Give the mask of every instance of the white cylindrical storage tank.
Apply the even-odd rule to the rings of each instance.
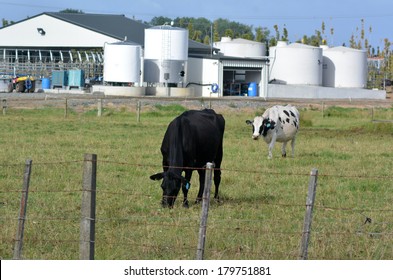
[[[323,86],[330,87],[353,88],[365,88],[367,84],[368,65],[367,64],[367,54],[365,50],[359,50],[340,46],[323,50]]]
[[[322,48],[310,46],[298,43],[294,43],[289,45],[284,44],[280,44],[275,47],[271,47],[269,50],[270,62],[270,75],[269,80],[273,83],[299,85],[307,85],[320,86],[322,83]]]
[[[229,37],[222,37],[221,42],[214,42],[214,47],[218,48],[222,54],[226,56],[241,57],[259,57],[266,56],[266,44],[264,43],[242,39],[240,38],[231,40]]]
[[[141,46],[139,45],[128,42],[118,42],[116,43],[106,43],[104,46],[104,61],[103,78],[104,82],[111,83],[135,83],[140,81],[141,63]]]
[[[178,83],[184,81],[185,69],[185,65],[188,58],[188,30],[180,28],[164,25],[145,29],[144,69],[144,81],[152,83]]]

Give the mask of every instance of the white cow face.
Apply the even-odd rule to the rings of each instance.
[[[256,140],[258,139],[260,135],[265,136],[266,136],[268,132],[270,129],[274,129],[275,125],[274,121],[268,120],[270,119],[265,119],[259,116],[256,116],[253,121],[249,120],[245,120],[248,125],[252,125],[253,129],[252,139]]]

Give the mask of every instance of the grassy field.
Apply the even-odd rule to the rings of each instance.
[[[79,259],[79,228],[83,157],[86,152],[98,154],[96,248],[96,259],[195,259],[199,228],[200,206],[196,205],[184,210],[178,200],[173,210],[160,208],[161,192],[159,184],[148,179],[151,174],[161,171],[161,157],[159,149],[167,124],[176,116],[186,109],[183,105],[172,104],[167,106],[158,105],[143,109],[140,123],[136,122],[135,107],[126,105],[105,109],[101,118],[93,108],[70,111],[66,119],[62,109],[48,106],[38,109],[9,109],[6,116],[0,116],[0,259],[12,259],[25,160],[31,158],[33,162],[23,253],[24,259]],[[309,259],[393,259],[393,123],[372,123],[370,109],[332,107],[324,109],[324,117],[318,108],[307,106],[301,107],[301,125],[294,158],[281,158],[279,143],[275,147],[272,160],[267,160],[267,146],[264,142],[251,140],[251,129],[244,121],[262,112],[264,108],[237,108],[235,104],[214,109],[226,118],[222,182],[220,190],[221,203],[212,201],[208,222],[205,259],[298,259],[309,177],[312,168],[318,168],[319,174],[309,253]],[[381,108],[374,111],[375,119],[393,120],[393,108]],[[195,172],[189,196],[192,202],[197,193],[198,177]]]

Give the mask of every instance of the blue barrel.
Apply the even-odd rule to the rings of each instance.
[[[248,91],[248,96],[252,96],[253,97],[258,96],[257,90],[258,88],[257,83],[253,82],[251,82],[250,84],[249,82]]]
[[[50,89],[50,79],[48,78],[42,78],[42,89]]]

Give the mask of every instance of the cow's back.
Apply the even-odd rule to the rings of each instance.
[[[212,109],[199,110],[190,110],[185,112],[173,120],[169,125],[164,137],[161,148],[164,164],[171,165],[170,161],[176,161],[184,166],[202,166],[208,162],[215,161],[219,155],[221,162],[222,154],[222,147],[223,135],[225,127],[225,121],[222,115],[216,114]]]
[[[284,106],[276,105],[266,110],[263,115],[263,118],[268,118],[272,120],[276,123],[277,139],[275,139],[279,142],[283,142],[291,140],[297,133],[299,128],[299,121],[300,115],[296,107],[290,105]],[[271,135],[266,135],[269,136],[264,139],[269,143],[271,139]]]

